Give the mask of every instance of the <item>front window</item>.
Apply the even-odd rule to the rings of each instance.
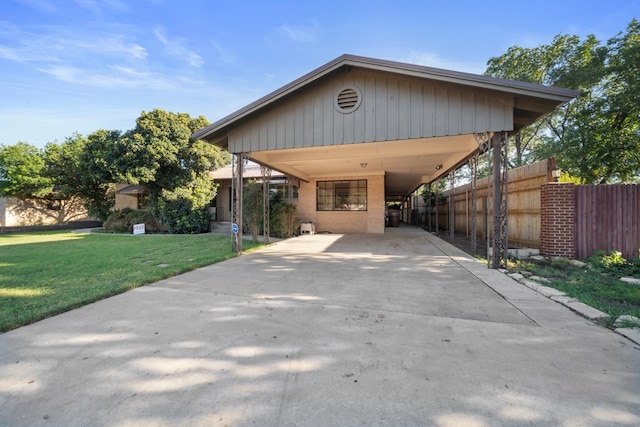
[[[360,180],[322,181],[317,181],[317,211],[367,211],[367,179]]]
[[[287,201],[292,200],[298,200],[298,186],[288,184],[270,184],[270,193],[272,196],[277,194],[279,199]]]

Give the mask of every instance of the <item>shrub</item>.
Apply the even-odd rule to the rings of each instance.
[[[253,241],[257,241],[258,236],[263,228],[263,205],[264,201],[263,184],[252,180],[245,185],[243,189],[243,220],[251,232]]]
[[[300,221],[297,217],[297,205],[279,201],[272,205],[270,215],[270,234],[275,237],[284,238],[293,237],[296,233],[297,230],[300,225]]]
[[[146,232],[156,232],[163,231],[162,224],[154,217],[152,213],[146,210],[134,210],[130,208],[126,208],[111,213],[103,225],[104,231],[110,233],[132,233],[134,224],[144,223]]]
[[[208,232],[210,231],[210,215],[206,206],[200,207],[194,207],[192,200],[180,197],[173,200],[159,200],[154,208],[154,210],[160,220],[166,227],[169,233],[178,234],[190,234]]]

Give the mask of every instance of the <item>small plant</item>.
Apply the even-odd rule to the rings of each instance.
[[[610,267],[622,265],[626,263],[626,259],[622,257],[621,252],[617,251],[611,251],[608,253],[605,251],[598,251],[594,254],[595,258],[594,262],[600,261],[601,264],[607,267]]]
[[[424,185],[421,190],[420,195],[428,207],[434,207],[445,202],[447,197],[443,195],[442,192],[438,193],[436,192],[430,191],[428,186]]]
[[[624,258],[620,252],[616,251],[597,251],[588,261],[594,268],[603,273],[615,276],[631,276],[640,277],[640,259],[632,259],[628,260]]]

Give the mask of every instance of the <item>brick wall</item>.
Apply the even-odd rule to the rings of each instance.
[[[575,185],[571,183],[557,183],[554,182],[541,185],[541,228],[540,253],[545,256],[554,257],[562,257],[575,258],[576,253],[575,246]]]
[[[367,176],[343,176],[322,178],[322,180],[334,180],[367,179],[367,187],[368,203],[366,212],[350,212],[346,211],[332,212],[316,212],[316,180],[313,179],[306,183],[302,181],[299,189],[298,216],[302,223],[311,221],[316,223],[316,231],[326,231],[334,233],[384,233],[384,213],[385,209],[384,192],[384,175],[371,175]]]

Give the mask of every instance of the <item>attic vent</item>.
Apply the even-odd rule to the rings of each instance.
[[[361,94],[359,90],[355,87],[346,87],[338,92],[335,101],[335,107],[339,112],[344,113],[350,113],[356,110],[359,106],[361,102]]]

